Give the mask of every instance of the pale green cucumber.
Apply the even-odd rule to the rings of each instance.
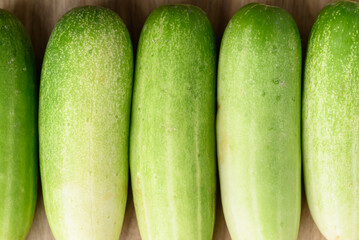
[[[313,27],[309,40],[305,68],[304,92],[303,97],[303,150],[305,186],[309,208],[315,222],[324,236],[329,240],[359,240],[359,234],[359,3],[347,1],[341,1],[330,4],[321,11]]]
[[[61,18],[52,33],[45,54],[41,77],[39,116],[40,166],[45,207],[50,226],[54,235],[57,240],[88,240],[92,239],[104,240],[119,239],[124,216],[127,195],[128,179],[128,140],[133,68],[133,57],[131,40],[125,25],[117,14],[107,9],[96,7],[84,7],[74,9]]]
[[[24,240],[32,224],[35,209],[37,193],[37,178],[38,172],[37,157],[38,153],[37,146],[37,111],[35,61],[33,51],[30,40],[24,28],[19,20],[9,12],[0,9],[0,239],[9,240]]]
[[[295,22],[287,12],[280,8],[257,4],[249,4],[238,11],[230,21],[226,29],[222,40],[219,59],[218,82],[217,142],[221,195],[225,218],[232,239],[245,240],[292,240],[297,239],[299,225],[301,205],[301,154],[300,131],[301,83],[301,48],[300,37]]]
[[[130,162],[131,176],[136,214],[142,239],[165,240],[189,240],[212,239],[215,215],[216,174],[215,151],[215,91],[216,63],[215,40],[211,25],[207,17],[199,8],[188,5],[170,5],[158,8],[148,18],[143,28],[140,38],[137,56],[131,126]]]

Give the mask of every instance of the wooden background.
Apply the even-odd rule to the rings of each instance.
[[[141,29],[145,20],[152,10],[161,5],[171,3],[188,3],[196,5],[200,7],[208,14],[213,26],[217,41],[217,46],[219,46],[222,34],[229,20],[238,9],[248,3],[254,1],[244,0],[116,0],[24,0],[0,0],[0,7],[8,10],[15,14],[22,22],[30,35],[34,48],[36,56],[38,73],[40,72],[42,60],[48,39],[55,24],[62,15],[74,7],[85,5],[96,5],[110,8],[119,14],[126,24],[131,34],[135,50]],[[311,28],[315,19],[319,12],[331,0],[258,0],[255,2],[261,2],[282,7],[289,11],[297,23],[302,37],[303,49],[305,52],[307,39]],[[27,240],[50,240],[54,239],[46,219],[41,192],[40,182],[39,185],[39,194],[36,212],[33,224],[28,236]],[[298,239],[303,240],[320,240],[325,239],[320,233],[313,221],[310,215],[303,192],[303,201],[300,231]],[[139,233],[131,195],[131,191],[129,191],[129,195],[125,219],[120,240],[137,240],[141,239]],[[224,220],[219,197],[218,196],[216,217],[217,215],[214,235],[214,239],[219,240],[231,240]]]

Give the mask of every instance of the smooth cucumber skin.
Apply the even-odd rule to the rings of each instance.
[[[61,18],[52,33],[46,49],[41,76],[39,114],[40,166],[46,214],[53,233],[57,240],[83,239],[102,240],[118,239],[121,231],[127,198],[128,176],[128,146],[133,67],[133,56],[131,40],[125,25],[117,14],[110,10],[98,7],[81,7],[70,11]]]
[[[305,68],[305,74],[303,100],[303,159],[305,187],[309,208],[315,222],[322,233],[329,240],[359,240],[359,97],[359,3],[348,2],[337,2],[330,4],[321,11],[313,27],[309,40]]]
[[[232,239],[247,240],[284,240],[297,239],[299,225],[301,205],[301,154],[300,131],[301,83],[301,46],[299,34],[295,23],[289,14],[282,9],[259,4],[249,4],[238,11],[230,21],[226,29],[221,43],[218,74],[218,84],[217,139],[218,161],[222,202],[226,222]]]
[[[136,214],[142,239],[165,240],[169,239],[186,240],[212,239],[215,215],[216,173],[215,148],[215,89],[216,63],[215,40],[211,25],[207,17],[199,8],[188,5],[171,5],[161,7],[152,12],[144,25],[140,38],[137,56],[131,126],[130,161],[131,178]]]
[[[24,240],[32,224],[35,209],[37,194],[38,163],[37,138],[37,110],[35,61],[33,51],[30,40],[24,28],[19,20],[9,12],[0,9],[0,239],[9,240]]]

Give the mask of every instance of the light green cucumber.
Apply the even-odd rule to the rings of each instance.
[[[37,183],[38,167],[37,160],[38,154],[37,145],[37,110],[35,62],[33,51],[30,40],[21,22],[13,15],[10,12],[0,9],[0,239],[9,240],[21,240],[25,239],[32,223],[35,209],[37,194]]]
[[[188,5],[171,5],[158,8],[148,18],[143,28],[140,38],[137,56],[131,126],[130,162],[131,176],[136,214],[142,239],[163,240],[173,239],[186,240],[212,239],[215,215],[216,173],[215,150],[215,91],[216,63],[215,40],[211,25],[207,17],[199,8]]]
[[[133,57],[131,40],[125,25],[117,14],[110,10],[98,7],[81,7],[71,11],[61,18],[52,33],[47,46],[42,69],[40,90],[39,123],[40,151],[40,166],[46,215],[56,240],[89,240],[110,240],[119,238],[122,226],[127,198],[128,176],[128,145],[133,66]]]
[[[305,74],[303,100],[303,150],[305,186],[308,205],[315,222],[322,233],[329,240],[359,240],[359,3],[347,1],[340,1],[328,5],[320,13],[313,27],[309,40],[305,68]]]
[[[290,15],[282,9],[260,4],[249,4],[238,11],[230,21],[226,29],[222,40],[219,59],[218,82],[217,143],[221,195],[225,218],[232,240],[292,240],[297,239],[301,207],[301,155],[300,132],[301,84],[301,45],[300,38],[296,24]]]

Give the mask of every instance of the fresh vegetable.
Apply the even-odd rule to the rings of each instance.
[[[309,40],[305,68],[304,92],[303,97],[303,150],[305,187],[309,208],[315,222],[324,236],[329,240],[348,239],[359,239],[359,4],[351,1],[340,1],[328,5],[320,13],[313,27]]]
[[[140,38],[137,56],[131,126],[130,163],[132,185],[136,214],[142,239],[187,239],[212,239],[215,215],[216,175],[215,148],[215,93],[216,59],[215,40],[211,25],[203,11],[196,7],[188,5],[171,5],[158,8],[148,18],[143,28]]]
[[[0,239],[9,240],[18,240],[25,239],[32,223],[35,209],[37,194],[37,186],[38,166],[37,157],[38,153],[37,148],[37,112],[35,60],[30,40],[21,22],[13,15],[8,11],[0,9]]]
[[[249,4],[238,11],[229,22],[223,37],[220,50],[218,80],[217,142],[221,195],[225,218],[232,239],[263,239],[284,240],[297,239],[300,218],[301,202],[301,154],[300,131],[301,87],[301,43],[297,27],[291,16],[283,9],[260,4]]]
[[[72,10],[61,18],[52,33],[45,54],[41,77],[39,117],[40,155],[40,166],[46,214],[53,233],[57,240],[84,239],[102,240],[119,239],[124,216],[127,195],[128,179],[128,146],[133,67],[133,57],[131,40],[125,25],[117,14],[110,10],[98,7],[83,7]]]

